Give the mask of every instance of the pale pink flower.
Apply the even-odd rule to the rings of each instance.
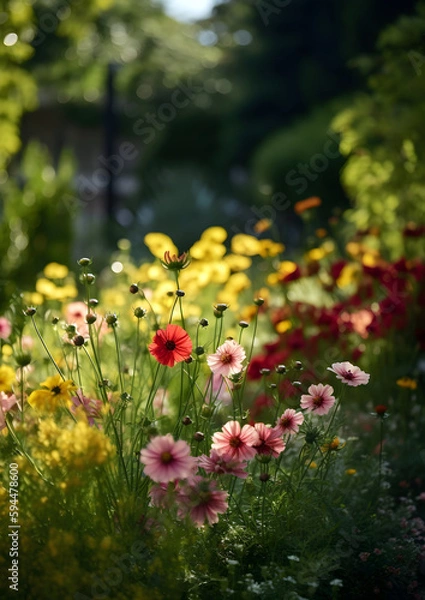
[[[160,508],[166,509],[170,509],[175,502],[175,496],[177,489],[176,485],[173,486],[168,483],[156,483],[150,488],[149,495],[151,499],[151,505]]]
[[[197,527],[201,527],[206,523],[213,524],[218,522],[218,514],[226,513],[228,506],[227,498],[229,493],[217,489],[217,482],[212,480],[207,480],[200,476],[195,476],[183,484],[178,492],[179,517],[183,518],[188,515]]]
[[[216,450],[219,455],[224,457],[228,460],[237,460],[242,461],[251,459],[256,455],[256,451],[252,446],[259,442],[259,437],[254,427],[247,424],[241,429],[240,424],[236,421],[230,421],[223,426],[222,432],[216,432],[213,436],[213,441],[212,448]]]
[[[276,427],[278,431],[282,434],[288,433],[291,435],[298,433],[299,427],[303,424],[304,420],[304,416],[301,412],[297,412],[293,409],[288,408],[284,412],[278,419],[276,423]]]
[[[0,393],[0,431],[6,427],[5,413],[9,411],[18,401],[15,395],[8,395],[2,391]]]
[[[225,406],[231,405],[232,401],[232,395],[230,391],[232,384],[229,380],[218,374],[212,374],[212,380],[213,398],[218,402],[222,402]],[[205,394],[205,401],[208,403],[210,399],[210,394]]]
[[[146,448],[142,449],[140,453],[140,462],[144,464],[144,473],[149,476],[152,480],[161,483],[165,483],[179,479],[184,479],[191,476],[196,466],[196,460],[190,454],[190,448],[186,441],[181,440],[175,441],[170,433],[164,436],[157,436],[152,439]]]
[[[300,404],[301,408],[319,415],[324,415],[328,413],[336,401],[333,395],[334,391],[333,387],[329,385],[320,384],[312,385],[308,388],[308,394],[302,394]]]
[[[22,349],[25,350],[31,350],[34,346],[34,339],[29,335],[23,335],[22,338]]]
[[[371,375],[363,371],[358,367],[353,365],[347,361],[341,362],[333,363],[331,367],[327,369],[335,373],[338,379],[350,386],[354,386],[355,387],[364,384],[368,384]]]
[[[92,427],[95,423],[95,418],[99,418],[101,415],[101,411],[103,404],[101,400],[91,398],[84,396],[81,390],[77,390],[76,395],[71,397],[72,405],[70,409],[73,414],[76,414],[77,408],[84,412],[87,417],[88,424]]]
[[[83,302],[77,301],[68,304],[65,309],[65,319],[67,323],[75,325],[77,329],[77,333],[85,338],[89,339],[89,326],[86,321],[86,317],[89,312],[87,305]],[[105,319],[99,317],[94,326],[99,337],[102,337],[108,330],[108,326]],[[65,336],[62,338],[66,342],[70,342],[71,340]]]
[[[198,456],[198,467],[203,468],[206,473],[225,474],[231,474],[237,477],[244,479],[248,476],[246,471],[247,463],[236,460],[228,459],[225,455],[224,457],[219,455],[216,450],[212,449],[209,456],[205,455]]]
[[[169,394],[167,388],[158,388],[153,399],[152,405],[157,415],[162,416],[169,414],[170,410]]]
[[[225,341],[222,345],[218,347],[215,353],[207,356],[207,362],[212,372],[227,377],[242,372],[244,368],[242,364],[246,357],[246,353],[242,346],[232,339],[230,339]]]
[[[0,317],[0,339],[8,339],[12,331],[12,327],[10,322],[7,318],[3,317]]]
[[[275,458],[279,456],[279,454],[285,450],[286,445],[282,438],[282,432],[277,428],[272,428],[262,423],[255,423],[254,427],[259,435],[259,443],[254,445],[254,447],[258,454],[262,454],[271,456]]]

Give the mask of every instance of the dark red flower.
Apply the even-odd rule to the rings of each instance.
[[[178,325],[168,324],[165,330],[159,329],[156,333],[151,344],[148,347],[149,351],[160,364],[172,367],[176,363],[184,361],[190,356],[192,349],[192,343],[190,338],[186,331]]]
[[[383,404],[376,405],[374,409],[377,416],[384,416],[386,413],[388,409],[388,407],[387,406]]]

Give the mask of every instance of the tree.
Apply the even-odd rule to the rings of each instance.
[[[358,61],[358,66],[368,73],[368,92],[358,96],[355,102],[335,118],[333,126],[341,135],[340,151],[348,158],[342,176],[342,181],[354,206],[345,213],[352,229],[366,234],[366,243],[379,250],[389,258],[394,259],[409,252],[413,237],[419,233],[425,224],[425,45],[425,3],[420,1],[415,15],[402,17],[393,25],[386,28],[379,37],[377,54]],[[415,254],[425,250],[423,241],[417,240],[411,251]]]

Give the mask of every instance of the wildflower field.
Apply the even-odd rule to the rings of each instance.
[[[425,262],[415,257],[420,237],[406,231],[404,257],[386,261],[359,233],[342,249],[327,231],[317,230],[315,244],[294,260],[286,260],[284,244],[273,238],[270,221],[261,220],[256,237],[241,233],[231,236],[221,227],[209,227],[189,249],[178,249],[166,234],[150,233],[144,238],[153,258],[136,265],[129,242],[121,239],[108,267],[99,271],[91,258],[80,258],[74,272],[55,262],[46,265],[34,288],[16,294],[0,319],[1,354],[0,383],[1,529],[7,533],[1,545],[1,597],[13,597],[14,578],[19,576],[19,598],[78,600],[112,598],[116,600],[285,599],[423,598],[425,575],[425,461],[424,348]]]

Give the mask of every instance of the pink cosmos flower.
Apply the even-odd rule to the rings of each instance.
[[[279,456],[279,454],[285,450],[286,445],[282,438],[282,432],[278,429],[267,426],[263,423],[256,423],[254,426],[259,436],[259,443],[254,446],[258,454],[262,454],[271,456],[275,458]]]
[[[10,322],[7,318],[3,317],[0,317],[0,339],[8,339],[12,331],[12,327]]]
[[[334,391],[333,387],[329,385],[320,384],[312,385],[308,388],[308,394],[303,394],[301,397],[300,407],[308,412],[313,412],[319,415],[323,415],[327,414],[336,401],[333,395]]]
[[[338,379],[350,386],[354,386],[355,387],[364,384],[368,384],[371,375],[363,371],[358,367],[353,365],[347,361],[341,362],[333,363],[331,367],[327,369],[335,373]]]
[[[144,473],[150,477],[153,481],[160,483],[166,483],[178,479],[184,479],[191,476],[196,466],[195,458],[190,456],[190,448],[186,441],[181,440],[175,441],[170,433],[164,436],[157,436],[152,439],[146,448],[142,449],[140,453],[140,462],[145,465],[144,469]]]
[[[207,362],[212,372],[227,377],[241,372],[244,368],[242,364],[246,357],[246,353],[242,346],[232,339],[225,341],[222,345],[218,347],[215,353],[207,356]]]
[[[181,519],[188,515],[197,527],[201,527],[206,523],[213,524],[218,522],[218,514],[225,513],[228,507],[227,497],[228,493],[217,489],[217,482],[212,480],[207,480],[200,476],[194,476],[188,481],[184,483],[178,493],[179,515]]]
[[[304,421],[304,416],[301,412],[297,412],[293,409],[288,408],[284,412],[278,419],[276,423],[276,427],[278,431],[282,434],[287,433],[291,435],[298,433],[299,427]]]
[[[225,474],[231,474],[244,480],[247,476],[246,468],[248,463],[237,460],[227,459],[227,457],[220,456],[216,450],[212,449],[209,456],[205,455],[198,456],[198,466],[204,469],[206,473]]]
[[[14,394],[8,395],[2,391],[0,393],[0,431],[6,427],[5,413],[11,409],[18,401]]]
[[[95,418],[99,418],[101,415],[101,411],[103,404],[101,400],[94,399],[84,396],[81,390],[77,390],[76,395],[71,397],[72,405],[70,410],[74,415],[78,408],[86,414],[88,423],[91,426],[95,425]]]
[[[240,424],[236,421],[230,421],[223,426],[222,432],[216,432],[213,436],[213,440],[212,449],[216,450],[218,454],[228,460],[236,460],[240,461],[249,460],[255,456],[256,452],[253,446],[259,442],[259,436],[255,428],[247,424],[241,429]]]

